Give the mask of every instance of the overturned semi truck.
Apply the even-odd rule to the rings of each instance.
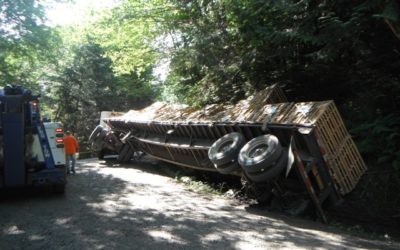
[[[247,187],[258,201],[268,202],[273,197],[302,200],[314,205],[315,210],[322,221],[326,221],[323,207],[336,204],[341,201],[343,196],[352,191],[366,170],[366,166],[345,126],[333,101],[292,103],[287,101],[282,91],[276,84],[234,105],[216,104],[197,109],[162,103],[156,103],[142,110],[132,110],[124,114],[101,119],[106,124],[97,126],[89,137],[95,150],[104,154],[105,150],[118,152],[118,160],[125,162],[138,155],[145,153],[158,159],[186,167],[232,175],[241,176],[243,185]]]

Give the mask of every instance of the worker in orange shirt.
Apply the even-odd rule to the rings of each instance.
[[[72,172],[74,175],[75,173],[75,164],[76,160],[75,155],[78,151],[79,153],[79,145],[77,140],[72,134],[70,131],[66,131],[64,139],[64,146],[66,157],[67,170],[67,174],[69,174]]]

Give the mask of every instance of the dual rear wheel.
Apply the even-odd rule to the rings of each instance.
[[[225,174],[233,173],[241,168],[250,180],[258,183],[270,181],[280,175],[287,165],[287,149],[283,148],[277,137],[271,134],[268,134],[256,137],[246,143],[245,139],[242,134],[235,132],[225,135],[216,141],[210,148],[208,152],[209,159],[214,165],[218,172]]]

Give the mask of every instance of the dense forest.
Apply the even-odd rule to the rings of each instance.
[[[46,9],[49,3],[66,1],[12,0],[0,0],[0,86],[11,83],[27,86],[42,94],[42,105],[45,115],[55,120],[60,120],[83,141],[98,122],[100,110],[124,111],[143,107],[156,100],[185,103],[196,107],[218,102],[233,103],[267,86],[277,83],[282,87],[291,101],[310,101],[333,99],[338,107],[369,168],[362,184],[372,190],[363,196],[364,201],[397,209],[400,205],[400,197],[396,192],[400,186],[400,4],[397,0],[327,0],[323,1],[307,0],[281,0],[277,1],[249,0],[120,0],[112,7],[92,12],[88,21],[73,25],[53,26],[46,24]]]

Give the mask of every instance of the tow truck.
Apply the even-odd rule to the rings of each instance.
[[[40,114],[39,99],[40,95],[33,95],[31,90],[18,85],[8,85],[0,90],[0,191],[23,188],[38,187],[49,187],[56,193],[64,193],[66,182],[66,169],[63,138],[64,134],[62,124],[58,122],[44,122]]]

